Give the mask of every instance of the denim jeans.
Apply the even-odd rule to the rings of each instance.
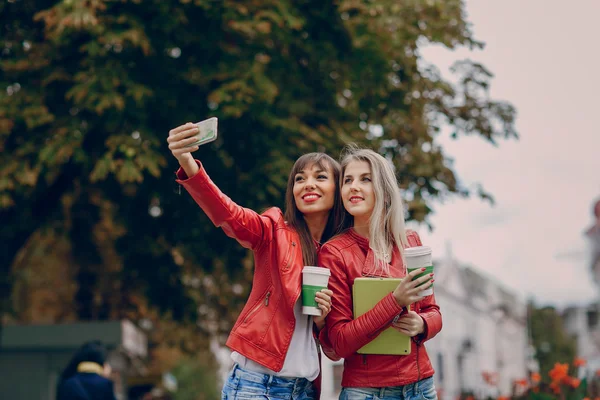
[[[375,388],[355,388],[353,387],[343,388],[339,398],[341,400],[437,400],[437,393],[435,389],[433,376],[422,380],[415,383],[402,386]]]
[[[245,370],[235,364],[222,390],[222,400],[248,400],[252,399],[273,400],[305,400],[314,399],[316,394],[312,383],[304,378],[287,378]]]

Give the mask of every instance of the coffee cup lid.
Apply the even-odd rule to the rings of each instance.
[[[414,257],[426,255],[431,254],[432,252],[431,248],[428,246],[418,246],[416,247],[411,247],[403,250],[406,257]]]
[[[304,273],[312,273],[317,274],[330,276],[331,274],[330,269],[321,267],[309,266],[305,266],[302,271]]]

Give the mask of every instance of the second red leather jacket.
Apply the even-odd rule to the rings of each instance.
[[[384,297],[374,308],[357,319],[353,319],[352,302],[352,286],[356,277],[370,276],[374,263],[373,253],[366,238],[360,236],[351,229],[328,241],[322,248],[319,254],[319,266],[331,268],[329,287],[333,292],[332,309],[326,320],[326,328],[321,331],[320,338],[322,344],[331,346],[337,355],[345,359],[342,381],[342,387],[381,387],[400,386],[413,383],[432,376],[434,371],[423,343],[433,337],[441,330],[442,320],[440,312],[433,295],[411,305],[411,309],[419,314],[424,320],[425,330],[423,334],[413,337],[410,355],[363,355],[355,352],[369,342],[382,330],[390,326],[393,320],[403,309],[399,306],[391,293]],[[404,263],[400,254],[396,248],[390,266],[390,276],[405,277]],[[420,246],[421,242],[416,232],[408,231],[407,238],[410,246]]]

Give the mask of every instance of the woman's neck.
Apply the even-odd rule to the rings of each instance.
[[[327,223],[329,215],[329,213],[325,213],[327,214],[305,215],[304,219],[307,225],[312,238],[316,241],[320,243],[322,238],[323,233]]]
[[[353,223],[353,228],[357,234],[364,237],[368,239],[369,237],[369,219],[365,220],[358,218],[355,217]]]

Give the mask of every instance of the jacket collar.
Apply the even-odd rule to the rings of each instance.
[[[370,248],[368,239],[358,234],[353,228],[349,228],[349,233],[353,240],[357,243],[359,247],[365,255],[365,257],[362,268],[361,275],[364,277],[387,277],[387,275],[380,271],[375,268],[375,262],[374,253],[372,249]]]
[[[366,254],[361,273],[362,277],[389,277],[391,276],[375,268],[375,259],[373,250],[370,248],[368,239],[360,235],[351,227],[348,231],[351,237],[358,245],[362,251]],[[394,278],[398,275],[393,267],[400,259],[400,267],[398,268],[401,272],[399,277],[405,276],[406,270],[402,257],[398,249],[394,247],[392,254],[392,259],[390,265],[389,264],[391,274]]]

